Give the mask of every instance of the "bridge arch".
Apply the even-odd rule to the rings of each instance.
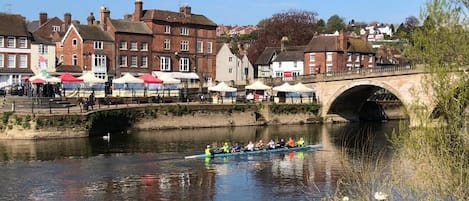
[[[356,81],[347,83],[338,88],[327,100],[323,100],[322,111],[323,112],[322,116],[326,118],[326,120],[330,120],[334,121],[333,117],[339,117],[345,120],[350,121],[360,121],[360,113],[362,109],[368,98],[372,96],[377,91],[382,89],[386,90],[395,96],[402,104],[404,110],[407,110],[408,106],[414,101],[407,97],[410,97],[401,93],[402,89],[401,90],[383,81],[379,80],[356,80]],[[380,112],[385,112],[381,110]]]

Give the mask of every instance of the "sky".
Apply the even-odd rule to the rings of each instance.
[[[268,18],[274,14],[290,10],[311,11],[316,12],[319,18],[326,20],[331,16],[337,14],[347,22],[353,19],[357,22],[370,22],[375,21],[383,23],[399,24],[405,21],[405,18],[412,16],[419,17],[420,10],[424,7],[426,0],[311,0],[143,0],[143,9],[155,9],[175,11],[179,10],[180,5],[189,5],[192,9],[192,13],[204,15],[213,21],[218,24],[231,25],[256,25],[260,20]],[[20,14],[26,17],[27,20],[37,20],[40,12],[47,12],[49,17],[57,16],[63,20],[64,13],[68,12],[72,13],[72,19],[78,20],[82,23],[86,23],[86,18],[91,12],[95,12],[95,17],[99,20],[99,8],[104,5],[110,9],[112,19],[120,19],[126,14],[133,13],[135,0],[0,0],[0,11],[4,12]]]

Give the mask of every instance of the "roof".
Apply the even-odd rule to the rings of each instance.
[[[9,36],[22,36],[26,37],[29,36],[27,29],[26,24],[24,17],[20,15],[12,14],[0,13],[0,35]]]
[[[212,26],[215,28],[217,27],[217,24],[212,21],[205,16],[204,15],[194,14],[189,15],[191,16],[186,17],[184,13],[162,10],[153,9],[151,10],[144,10],[142,20],[155,20],[167,22],[172,23],[193,24],[197,25]]]
[[[255,63],[255,65],[265,65],[270,64],[272,57],[274,54],[279,52],[280,50],[280,48],[278,47],[266,47],[259,57],[258,58]]]
[[[51,39],[47,39],[40,36],[36,33],[33,32],[32,35],[32,43],[35,44],[40,44],[55,45],[55,44]]]
[[[33,21],[32,21],[28,23],[27,24],[27,30],[30,32],[32,32],[39,28],[39,20],[35,20]]]
[[[281,51],[275,59],[274,61],[303,61],[304,59],[304,48],[307,46],[293,46],[296,48],[290,48],[293,50],[288,50],[288,47],[286,51]]]
[[[327,51],[331,52],[338,51],[344,51],[343,49],[339,49],[338,40],[337,36],[327,36],[321,35],[319,36],[314,36],[308,44],[305,49],[305,52],[322,52]]]
[[[80,25],[76,24],[74,25],[77,29],[77,30],[84,41],[85,40],[89,40],[108,41],[113,41],[113,39],[108,32],[104,31],[100,26],[96,25]]]
[[[83,71],[81,67],[80,66],[68,65],[58,65],[60,66],[56,66],[56,72],[61,72],[78,73],[82,73]]]
[[[153,33],[152,32],[148,26],[143,22],[137,22],[125,20],[111,20],[111,23],[114,27],[116,31],[116,32],[127,33],[147,34],[151,35]]]

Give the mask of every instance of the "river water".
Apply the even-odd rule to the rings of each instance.
[[[153,131],[124,134],[112,134],[110,141],[97,138],[46,140],[18,140],[0,141],[0,200],[196,200],[236,201],[241,200],[317,200],[335,192],[336,181],[341,177],[341,151],[345,147],[370,142],[373,147],[384,148],[387,143],[384,137],[399,127],[397,121],[388,123],[311,125],[223,128]],[[323,143],[323,148],[319,150],[278,154],[271,154],[209,159],[183,159],[188,155],[201,154],[206,144],[218,145],[226,141],[245,144],[249,141],[277,139],[303,136],[307,144]]]

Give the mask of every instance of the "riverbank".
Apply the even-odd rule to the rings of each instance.
[[[249,126],[264,125],[319,123],[323,121],[317,116],[318,106],[309,104],[290,105],[262,104],[241,104],[231,105],[193,104],[150,104],[130,105],[118,107],[103,107],[99,109],[82,113],[77,111],[55,113],[39,112],[32,114],[27,111],[3,112],[0,128],[0,139],[41,139],[74,138],[102,135],[106,133],[119,133],[123,132],[145,130],[174,129],[218,127]]]

